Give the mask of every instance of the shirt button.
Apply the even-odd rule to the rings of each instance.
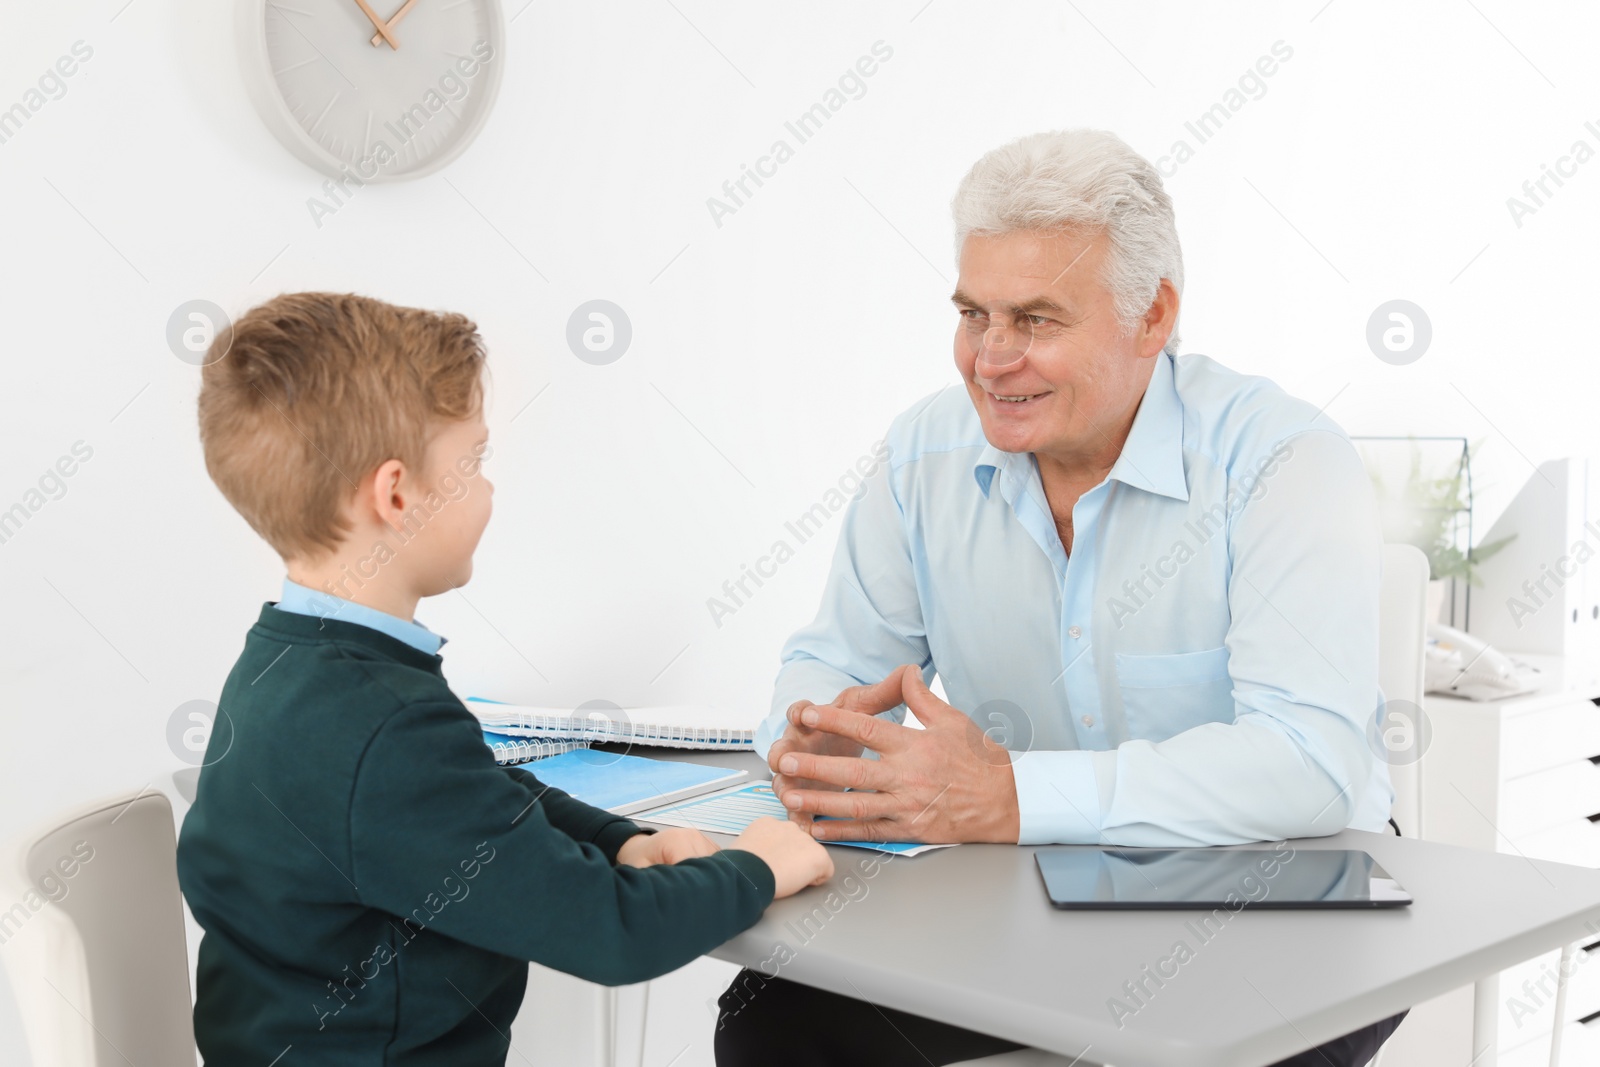
[[[1092,727],[1094,724],[1094,720],[1092,716],[1088,715],[1083,715],[1081,720],[1085,726]]]
[[[1076,639],[1080,637],[1082,632],[1079,626],[1074,625],[1069,627],[1067,632],[1070,638]]]

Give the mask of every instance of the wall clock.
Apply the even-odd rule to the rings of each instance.
[[[300,159],[334,177],[352,175],[362,182],[413,178],[438,170],[461,153],[484,125],[496,99],[505,60],[505,23],[500,0],[237,0],[238,40],[245,79],[254,105],[274,134]]]

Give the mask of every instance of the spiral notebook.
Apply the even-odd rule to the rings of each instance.
[[[518,765],[545,759],[576,750],[589,748],[589,741],[538,737],[522,737],[505,734],[485,729],[483,733],[484,740],[493,753],[497,763],[503,765]]]
[[[754,725],[743,725],[726,714],[696,706],[664,706],[629,709],[561,709],[508,704],[471,696],[465,703],[486,730],[513,737],[568,740],[589,743],[615,742],[688,749],[713,750],[738,750],[754,748]]]

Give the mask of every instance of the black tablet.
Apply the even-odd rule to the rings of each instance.
[[[1061,909],[1119,909],[1366,908],[1404,906],[1413,899],[1367,852],[1357,850],[1299,849],[1282,843],[1273,849],[1199,848],[1131,848],[1072,846],[1037,850],[1036,861],[1052,904]]]

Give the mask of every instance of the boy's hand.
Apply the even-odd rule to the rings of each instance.
[[[642,868],[657,864],[674,864],[687,859],[712,855],[720,850],[717,844],[700,831],[690,828],[670,828],[653,834],[641,833],[627,840],[617,852],[617,864]]]
[[[730,847],[750,852],[762,859],[772,870],[775,880],[775,899],[789,896],[808,886],[821,884],[834,874],[834,864],[826,849],[796,823],[766,817],[755,820],[742,832]]]

